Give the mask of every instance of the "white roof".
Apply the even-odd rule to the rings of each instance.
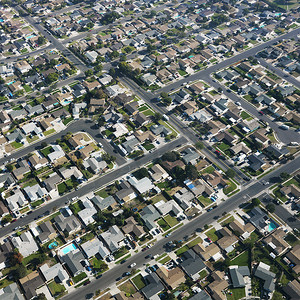
[[[145,177],[139,180],[133,177],[132,177],[127,181],[133,186],[142,194],[149,191],[155,187],[151,181],[148,177]]]
[[[58,277],[61,282],[68,279],[69,277],[67,273],[63,267],[59,262],[51,267],[48,266],[48,264],[45,264],[40,267],[40,270],[47,281],[48,281],[55,278],[56,277]]]
[[[14,247],[18,248],[19,252],[24,256],[22,257],[26,257],[35,252],[39,250],[39,249],[33,237],[29,231],[22,233],[20,236],[11,238],[11,241],[14,246]]]
[[[52,149],[55,151],[49,154],[48,153],[48,157],[50,160],[52,162],[60,158],[65,156],[65,154],[63,150],[60,145],[52,145]]]
[[[81,244],[81,247],[86,254],[87,257],[89,258],[94,256],[99,253],[99,255],[103,258],[110,254],[110,252],[98,238],[94,238],[93,240],[88,241],[85,243]]]
[[[84,224],[85,225],[87,225],[94,222],[94,220],[92,216],[97,213],[97,211],[93,205],[91,201],[86,199],[83,202],[84,207],[86,208],[78,212],[78,215]]]
[[[177,215],[182,212],[182,210],[178,204],[173,200],[171,200],[167,202],[164,202],[163,200],[153,205],[160,211],[161,214],[165,215],[171,212],[171,211],[176,215]]]
[[[114,132],[114,134],[116,137],[117,138],[129,132],[128,131],[128,130],[126,126],[122,123],[117,123],[113,125],[112,128],[113,128],[117,131]]]
[[[23,189],[24,191],[27,195],[29,197],[30,201],[34,201],[39,199],[46,195],[47,193],[46,189],[38,184],[37,184],[33,186],[28,186]]]

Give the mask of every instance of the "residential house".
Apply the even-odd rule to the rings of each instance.
[[[58,145],[54,144],[56,145],[52,145],[52,152],[48,154],[48,159],[53,163],[57,161],[59,159],[65,156],[65,154],[63,150],[60,145]]]
[[[148,177],[145,177],[139,180],[134,177],[132,177],[127,181],[141,194],[143,194],[149,192],[153,189],[155,189],[155,186]]]
[[[120,203],[126,203],[126,202],[131,200],[138,196],[137,195],[134,190],[133,190],[128,182],[124,181],[122,181],[120,185],[120,189],[121,188],[115,195]]]
[[[17,128],[11,133],[6,135],[6,137],[9,142],[15,142],[13,141],[24,144],[26,141],[26,137],[22,131],[18,128]]]
[[[81,248],[88,259],[96,255],[98,255],[103,259],[109,255],[110,253],[110,252],[104,245],[96,236],[95,238],[84,243],[80,245]]]
[[[289,154],[289,153],[288,149],[283,147],[280,149],[274,145],[270,145],[265,149],[268,154],[272,156],[270,157],[274,157],[278,160],[282,159],[285,155]]]
[[[182,188],[182,189],[178,191],[174,194],[174,198],[177,202],[182,208],[182,209],[186,210],[191,207],[192,200],[195,198],[195,195],[191,192],[186,189],[188,188]]]
[[[84,167],[90,171],[95,174],[97,174],[104,171],[108,166],[106,162],[107,161],[102,160],[102,158],[99,153],[99,155],[98,156],[94,155],[96,156],[88,158],[83,162]]]
[[[60,231],[64,233],[66,232],[69,234],[71,234],[81,229],[81,225],[77,218],[73,215],[66,216],[66,217],[62,214],[58,214],[54,219],[54,223],[56,228]]]
[[[51,196],[51,198],[54,198],[59,196],[59,194],[57,186],[58,184],[62,179],[58,174],[54,172],[55,173],[50,174],[45,180],[44,178],[43,184],[48,192],[49,196]]]
[[[43,244],[49,241],[50,240],[54,239],[57,235],[56,231],[55,231],[50,222],[51,221],[46,221],[39,225],[39,228],[40,232],[37,238],[38,238],[39,242]]]
[[[252,150],[243,142],[241,142],[233,146],[229,149],[234,155],[236,155],[240,153],[249,154]]]
[[[82,201],[82,205],[84,206],[84,209],[78,212],[78,216],[84,225],[86,226],[90,224],[95,222],[94,218],[93,217],[97,212],[97,211],[90,200],[86,199]]]
[[[191,147],[185,149],[180,153],[182,154],[182,158],[185,163],[186,164],[190,164],[195,165],[199,159],[200,158],[200,154],[193,148],[189,148]]]
[[[17,180],[19,180],[23,179],[25,174],[26,174],[31,171],[30,170],[29,166],[26,160],[19,160],[16,165],[16,169],[13,170],[12,173]]]
[[[0,246],[0,270],[1,270],[9,266],[9,259],[11,255],[12,251],[13,253],[13,248],[10,242],[8,240],[1,245]],[[0,294],[1,296],[1,291]]]
[[[155,220],[159,219],[161,215],[160,214],[155,208],[152,204],[150,204],[142,209],[140,213],[142,219],[148,229],[151,230],[157,227],[156,223],[155,225]]]
[[[227,186],[227,182],[219,172],[215,170],[213,173],[207,173],[203,174],[203,177],[208,184],[212,187],[214,188],[215,187],[223,188]]]
[[[154,182],[156,182],[156,183],[166,179],[170,175],[158,164],[156,164],[152,166],[150,170],[150,175]]]
[[[110,196],[103,198],[97,195],[96,195],[90,199],[94,204],[95,205],[97,206],[99,210],[103,210],[109,208],[109,207],[113,208],[118,204],[113,196]]]
[[[14,194],[13,194],[5,199],[8,208],[13,212],[18,210],[24,206],[28,204],[28,202],[24,195],[20,189],[16,189],[18,190],[14,190]]]
[[[150,129],[153,134],[157,136],[160,135],[167,136],[173,132],[168,128],[167,129],[164,125],[160,124],[161,125],[152,125],[150,128]]]
[[[193,247],[193,250],[205,261],[211,260],[216,261],[222,258],[221,250],[218,246],[217,244],[213,243],[209,244],[206,248],[202,243],[199,243]]]
[[[274,292],[275,288],[275,284],[274,279],[275,281],[276,274],[270,271],[270,266],[262,262],[260,262],[256,268],[255,273],[254,271],[254,276],[258,278],[264,282],[263,285],[263,290],[268,293],[270,293]]]
[[[259,207],[255,207],[248,213],[250,222],[260,231],[264,233],[265,232],[269,232],[270,227],[270,223],[273,222],[275,225],[276,223],[268,217],[268,215],[263,212]]]
[[[138,103],[134,101],[132,102],[131,102],[125,105],[125,108],[128,113],[128,114],[133,116],[139,112],[138,107]]]
[[[137,113],[134,117],[135,122],[138,126],[139,127],[146,125],[150,121],[148,117],[141,112]]]
[[[300,298],[300,283],[296,280],[298,279],[293,279],[295,280],[291,281],[285,286],[283,288],[284,293],[292,300],[296,300]]]
[[[116,251],[120,248],[120,243],[124,240],[125,236],[124,235],[119,228],[115,225],[113,225],[106,231],[101,234],[100,235],[100,236],[107,246],[108,248],[112,253]]]
[[[29,71],[30,69],[31,71],[31,66],[26,62],[28,61],[20,61],[16,63],[15,62],[14,68],[20,72],[22,74],[23,74]]]
[[[228,228],[225,227],[218,231],[222,234],[223,237],[218,240],[217,242],[219,246],[224,252],[226,254],[227,254],[233,251],[235,246],[238,242],[238,238],[234,235],[232,233]]]
[[[48,267],[50,266],[46,263],[39,267],[39,269],[44,278],[46,282],[53,280],[56,282],[64,283],[65,281],[69,279],[69,275],[60,263],[58,263],[50,267]]]
[[[175,289],[181,284],[184,282],[185,282],[185,275],[183,271],[178,267],[176,267],[170,270],[167,269],[163,266],[162,266],[156,270],[156,273],[170,289]]]
[[[126,223],[127,224],[122,227],[122,230],[125,234],[126,235],[130,234],[137,238],[139,238],[146,234],[146,233],[141,225],[140,225],[135,221],[134,217],[131,216],[125,220]]]
[[[61,257],[60,258],[61,262],[65,264],[72,277],[79,275],[80,273],[84,271],[84,267],[82,263],[85,259],[84,255],[82,253],[79,249],[76,249],[76,250],[68,252],[67,254]]]
[[[12,187],[15,183],[15,179],[13,177],[10,173],[4,173],[4,174],[0,176],[0,188],[4,188],[2,187],[8,188]]]
[[[299,200],[300,195],[300,191],[299,187],[294,184],[292,184],[288,186],[283,186],[280,190],[280,192],[284,195],[288,197],[293,197],[297,199],[298,198]]]
[[[208,291],[209,291],[213,299],[221,300],[225,300],[227,299],[226,296],[223,292],[229,285],[225,277],[225,276],[224,272],[216,271],[211,274],[212,279],[214,279],[214,281],[207,286]]]
[[[171,214],[175,217],[177,217],[184,212],[182,210],[180,207],[174,200],[170,200],[166,202],[165,202],[162,200],[158,202],[154,204],[154,205],[159,212],[164,216],[164,215]]]
[[[12,237],[11,242],[14,247],[17,248],[24,258],[30,255],[39,250],[39,249],[33,237],[29,231],[25,231],[27,232],[24,232],[19,236]]]
[[[9,214],[9,210],[8,209],[2,201],[0,201],[0,220],[4,217]],[[1,261],[0,264],[1,266]]]
[[[264,238],[263,243],[267,246],[269,246],[276,255],[279,256],[283,254],[285,252],[290,248],[290,246],[284,239],[284,238],[286,235],[286,233],[282,230],[284,229],[279,228],[270,235],[268,237]]]
[[[24,296],[21,293],[19,289],[17,284],[15,282],[5,287],[0,290],[0,294],[1,300],[25,300]]]
[[[22,288],[25,293],[25,298],[27,299],[31,299],[36,297],[37,295],[36,290],[42,286],[44,285],[44,281],[40,275],[38,271],[34,271],[32,272],[26,276],[20,279],[19,280],[20,284]]]
[[[152,273],[144,277],[144,281],[146,285],[146,286],[141,289],[142,294],[144,295],[146,299],[152,300],[156,300],[158,297],[157,295],[165,289],[164,286],[159,279],[159,277],[155,274],[157,273]]]
[[[38,184],[36,184],[32,186],[27,186],[22,190],[26,193],[25,194],[30,202],[34,202],[35,201],[43,198],[48,194],[46,189],[42,187]]]
[[[264,160],[263,161],[264,155],[262,154],[252,154],[246,159],[248,159],[249,167],[250,168],[255,172],[262,168],[266,164]]]
[[[180,266],[188,276],[192,278],[192,280],[196,280],[200,278],[200,274],[199,273],[206,268],[206,266],[200,257],[191,249],[189,249],[183,253],[181,257],[183,261],[179,264]]]
[[[248,267],[246,266],[240,266],[234,265],[236,266],[230,266],[229,268],[229,272],[231,279],[233,287],[234,288],[244,288],[246,285],[246,281],[245,283],[244,277],[250,277],[250,272]]]
[[[38,153],[34,153],[33,155],[29,157],[28,162],[30,166],[36,170],[40,169],[40,168],[44,167],[48,164],[48,160],[44,157],[41,157]]]
[[[289,261],[290,262],[294,264],[293,270],[296,274],[300,273],[300,245],[298,244],[299,245],[295,245],[285,256]]]
[[[81,171],[75,166],[71,166],[70,168],[65,168],[63,167],[59,169],[59,172],[63,178],[64,179],[66,180],[72,178],[72,177],[80,181],[83,177],[83,175]]]
[[[244,240],[250,237],[251,233],[255,230],[255,227],[250,223],[242,224],[237,220],[233,220],[229,225],[229,226],[233,231],[236,235],[237,235],[243,240]]]

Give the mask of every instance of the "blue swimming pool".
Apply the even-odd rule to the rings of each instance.
[[[71,244],[61,249],[61,250],[64,255],[72,251],[77,249],[76,245],[73,243],[71,243]]]
[[[268,232],[270,232],[277,228],[277,224],[271,221],[268,227]]]
[[[35,37],[35,35],[31,35],[27,37],[25,38],[28,39]]]
[[[48,246],[49,249],[53,249],[58,246],[58,244],[55,240],[54,242],[50,243]]]

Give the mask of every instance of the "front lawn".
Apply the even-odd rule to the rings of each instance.
[[[59,184],[58,184],[57,188],[60,195],[64,194],[68,189],[65,183],[63,182]]]
[[[178,69],[178,73],[182,76],[184,76],[188,74],[188,73],[180,69],[179,71]]]
[[[126,295],[127,296],[134,294],[136,291],[135,287],[133,285],[130,281],[128,281],[122,284],[122,285],[118,287],[119,289],[119,290],[123,291]]]
[[[56,283],[57,282],[53,281],[48,284],[48,286],[50,291],[53,296],[56,297],[60,296],[64,294],[66,290],[64,286],[64,285]]]
[[[163,259],[159,261],[159,263],[164,264],[171,260],[171,259],[167,254],[167,256],[163,258]]]
[[[75,284],[81,281],[88,276],[87,275],[85,272],[83,272],[78,275],[72,278],[72,279]]]
[[[171,228],[172,227],[178,224],[179,222],[176,218],[169,215],[166,215],[164,218],[164,219],[168,224]]]
[[[65,119],[64,118],[63,123],[65,126],[69,124],[73,119],[73,117],[70,117]]]
[[[138,275],[132,279],[131,280],[137,288],[139,290],[145,287],[145,285],[142,275],[138,274],[140,275]]]
[[[189,242],[187,246],[190,248],[191,248],[198,244],[203,242],[201,238],[199,237],[196,238],[190,242]]]
[[[15,149],[17,149],[23,146],[23,144],[21,143],[19,143],[15,141],[14,140],[11,144],[11,146]]]
[[[221,151],[225,152],[227,150],[231,148],[231,146],[223,142],[217,145],[217,146]]]
[[[53,151],[52,146],[49,146],[41,150],[41,152],[46,158],[48,155],[49,154]]]
[[[114,254],[114,258],[117,259],[118,259],[123,256],[129,252],[125,247],[121,247],[121,248],[117,250]]]
[[[101,190],[96,192],[95,194],[103,198],[105,198],[109,196],[109,194],[107,193],[105,189],[103,189]]]
[[[198,199],[204,207],[205,207],[211,204],[212,203],[214,202],[209,198],[205,197],[201,195],[201,196],[198,197]]]
[[[35,208],[41,205],[44,201],[45,200],[41,199],[39,200],[38,200],[34,202],[31,203],[32,208]]]
[[[229,181],[228,185],[227,187],[223,189],[224,194],[226,195],[230,193],[236,189],[237,187],[237,186],[233,181]]]
[[[151,143],[147,142],[145,142],[145,143],[141,145],[148,151],[156,147]]]
[[[205,233],[208,238],[209,238],[214,242],[218,240],[218,236],[216,234],[216,230],[217,229],[213,228],[211,229]]]
[[[189,250],[188,246],[184,245],[186,246],[184,246],[180,248],[176,251],[175,252],[177,256],[179,256],[188,250]]]
[[[164,231],[171,229],[170,228],[170,227],[165,220],[161,219],[157,222],[158,224],[163,230]]]
[[[97,259],[95,256],[90,262],[92,266],[97,272],[101,272],[101,273],[106,271],[107,269],[108,271],[108,266],[103,260]]]
[[[244,120],[247,119],[251,117],[247,112],[243,111],[242,111],[240,116],[242,116],[240,117]]]
[[[55,132],[55,130],[56,129],[52,128],[48,130],[44,132],[43,131],[44,136],[47,136]]]
[[[202,174],[209,173],[207,174],[212,174],[215,170],[216,169],[212,166],[210,166],[208,167],[202,171]]]

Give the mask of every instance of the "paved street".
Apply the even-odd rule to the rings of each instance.
[[[113,182],[122,176],[139,168],[147,163],[152,161],[162,156],[166,151],[170,151],[180,145],[187,142],[186,137],[181,137],[168,143],[154,151],[146,155],[135,161],[131,161],[112,171],[80,187],[80,189],[67,194],[55,200],[51,201],[47,204],[34,211],[30,214],[23,218],[17,220],[16,222],[12,223],[8,226],[1,228],[0,237],[3,237],[13,231],[13,228],[20,226],[24,226],[30,223],[37,217],[47,211],[51,212],[56,210],[61,207],[65,205],[65,203],[74,197],[80,197],[92,191],[100,188],[107,185],[108,183]]]
[[[205,224],[209,224],[214,221],[214,219],[220,216],[225,212],[231,212],[244,202],[254,197],[266,188],[261,182],[263,180],[272,182],[272,178],[279,176],[281,172],[286,172],[291,173],[297,170],[300,163],[300,156],[294,160],[263,177],[263,179],[254,183],[246,189],[238,193],[226,201],[221,203],[217,208],[208,213],[206,212],[180,228],[173,232],[171,236],[159,241],[151,248],[143,252],[138,253],[127,260],[126,263],[120,265],[104,273],[101,279],[92,281],[89,285],[78,288],[75,293],[68,294],[64,299],[80,300],[85,299],[86,294],[100,290],[104,290],[113,283],[119,277],[125,272],[129,270],[128,267],[131,263],[136,262],[136,269],[138,269],[148,262],[145,258],[148,254],[154,255],[157,254],[161,254],[166,251],[165,246],[166,243],[173,240],[181,240],[195,232],[197,229],[202,228]]]
[[[145,101],[157,111],[162,114],[168,114],[169,118],[169,123],[173,126],[184,136],[191,142],[189,143],[195,144],[199,139],[194,131],[186,125],[181,122],[175,115],[169,114],[165,107],[159,106],[152,101],[153,97],[153,94],[145,91],[141,88],[133,81],[125,77],[122,77],[121,80],[128,86]],[[205,147],[205,148],[201,150],[209,160],[220,166],[222,169],[226,170],[229,168],[233,168],[237,175],[237,180],[242,184],[246,184],[243,178],[248,177],[238,169],[233,166],[229,165],[226,161],[221,159],[217,156],[210,150],[211,148],[206,141],[202,141]]]

